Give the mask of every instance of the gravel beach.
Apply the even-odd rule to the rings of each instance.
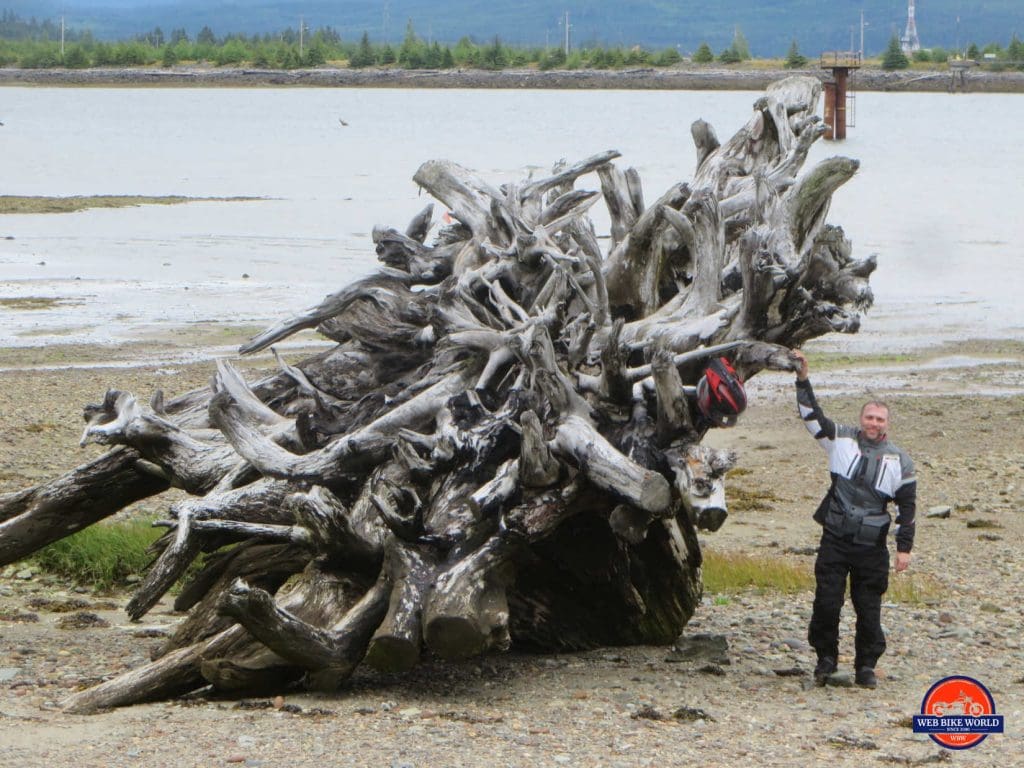
[[[165,601],[135,625],[122,612],[129,593],[100,594],[35,572],[30,561],[0,570],[0,764],[23,767],[75,764],[81,766],[566,766],[911,765],[951,760],[964,765],[1024,765],[1024,642],[1021,638],[1024,582],[1024,346],[1002,342],[973,345],[970,358],[950,358],[947,350],[924,351],[897,364],[853,359],[811,370],[826,412],[841,422],[852,420],[867,390],[892,402],[894,437],[917,461],[920,479],[918,536],[909,576],[929,597],[918,603],[887,603],[882,612],[890,648],[879,664],[879,689],[811,685],[813,654],[805,641],[812,594],[708,595],[676,647],[611,648],[560,656],[503,655],[457,664],[427,663],[405,678],[360,671],[348,687],[330,696],[284,691],[241,702],[196,697],[85,716],[64,715],[57,705],[69,693],[141,663],[179,619]],[[720,531],[703,537],[704,549],[766,555],[810,568],[818,533],[809,516],[828,481],[824,458],[796,418],[789,375],[763,374],[751,383],[752,404],[737,429],[715,433],[713,443],[740,450],[739,470],[730,481],[731,516]],[[100,450],[77,448],[83,403],[98,401],[107,387],[127,389],[146,399],[158,387],[173,395],[204,384],[214,368],[210,361],[171,366],[39,368],[21,352],[0,371],[0,493],[20,489],[81,463]],[[952,754],[909,727],[929,686],[946,675],[969,675],[989,686],[1007,733],[991,736],[976,748]],[[840,668],[847,673],[852,662],[852,610],[844,611]],[[67,620],[90,612],[103,621]],[[167,501],[159,499],[143,511],[157,512]]]
[[[480,70],[407,70],[395,68],[361,69],[325,67],[314,69],[284,70],[195,66],[164,68],[97,68],[81,70],[0,68],[0,85],[29,84],[55,86],[81,86],[274,87],[287,86],[368,88],[601,89],[679,90],[762,90],[770,83],[797,73],[825,78],[830,74],[813,63],[803,70],[767,69],[736,69],[718,66],[656,68],[644,67],[616,70],[563,70],[509,69],[496,71]],[[987,93],[1024,93],[1024,72],[969,69],[956,84],[949,70],[885,70],[868,66],[854,73],[855,90],[934,92],[957,90]]]

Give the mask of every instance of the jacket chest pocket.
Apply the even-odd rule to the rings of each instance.
[[[894,497],[902,481],[902,472],[899,454],[885,454],[880,457],[876,479],[874,485],[875,490],[889,497]]]

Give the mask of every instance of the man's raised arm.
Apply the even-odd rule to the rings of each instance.
[[[809,368],[805,355],[799,350],[791,350],[791,355],[800,362],[800,367],[797,372],[796,383],[797,402],[800,416],[811,435],[817,440],[834,440],[836,435],[836,425],[824,415],[816,400],[809,378]]]

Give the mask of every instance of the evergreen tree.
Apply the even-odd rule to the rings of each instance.
[[[1007,56],[1008,60],[1016,65],[1020,69],[1024,69],[1024,43],[1014,33],[1007,49]]]
[[[93,52],[93,58],[95,65],[100,67],[110,65],[114,63],[114,56],[112,47],[108,43],[100,42],[96,46]]]
[[[204,26],[197,35],[196,40],[197,43],[203,45],[212,45],[216,44],[216,38],[209,26]]]
[[[809,60],[799,52],[797,41],[793,39],[785,60],[784,67],[788,69],[799,69],[805,67]]]
[[[672,47],[667,47],[660,52],[657,57],[656,62],[659,66],[670,66],[680,62],[682,60],[682,56],[676,48]]]
[[[628,52],[625,59],[625,64],[632,66],[648,64],[652,59],[651,53],[645,49],[639,46],[634,46]],[[670,56],[669,50],[676,56],[675,61],[667,63],[676,63],[682,60],[682,56],[675,47],[670,49],[666,49],[656,57],[659,61]]]
[[[713,62],[715,57],[707,42],[702,42],[697,51],[693,54],[692,59],[693,63],[705,64]]]
[[[296,48],[290,45],[289,45],[282,49],[279,61],[279,66],[284,69],[296,69],[300,64]]]
[[[734,36],[731,47],[741,61],[748,60],[752,58],[748,43],[740,28],[737,26],[734,32]]]
[[[426,48],[424,60],[425,66],[430,69],[437,69],[441,67],[443,56],[442,51],[438,42],[434,41],[431,45]]]
[[[883,56],[881,65],[884,70],[905,69],[911,64],[901,48],[900,43],[895,33],[891,38],[888,46]]]
[[[365,67],[373,65],[375,60],[374,53],[367,32],[364,31],[356,50],[349,59],[349,65],[356,68]]]
[[[474,63],[478,52],[478,48],[469,37],[463,36],[457,43],[453,51],[453,56],[456,63],[460,66],[466,66]]]
[[[481,66],[486,69],[501,69],[507,64],[507,58],[505,50],[500,41],[499,37],[495,36],[492,44],[484,48],[481,58]]]
[[[304,59],[301,65],[311,68],[319,67],[325,64],[327,60],[326,48],[322,42],[316,40],[304,51]]]
[[[258,44],[254,50],[252,62],[253,66],[259,68],[269,68],[271,61],[267,46],[263,44]]]
[[[971,43],[968,47],[966,53],[966,58],[977,61],[981,58],[981,53],[979,48],[976,43]]]
[[[732,45],[722,51],[719,55],[718,59],[721,63],[728,64],[732,64],[739,63],[742,59],[738,51]]]
[[[162,58],[161,62],[162,66],[166,68],[175,66],[179,62],[177,53],[173,45],[168,44],[164,46],[162,53]]]
[[[566,57],[564,51],[561,47],[556,47],[546,52],[541,58],[539,62],[539,68],[542,70],[548,70],[561,68],[566,65]]]
[[[405,37],[398,53],[398,61],[403,67],[410,68],[420,68],[424,66],[425,60],[424,46],[417,36],[415,32],[411,17],[407,22],[406,32]]]
[[[248,56],[248,51],[245,45],[240,41],[236,39],[231,39],[217,49],[214,56],[214,60],[218,66],[231,65],[237,65],[244,61]]]
[[[73,69],[82,69],[90,66],[89,57],[81,45],[76,44],[69,47],[64,56],[63,64],[66,68]]]

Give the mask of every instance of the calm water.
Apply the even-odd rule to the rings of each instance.
[[[263,197],[257,202],[207,202],[66,214],[0,217],[0,297],[57,297],[64,303],[54,310],[14,311],[0,308],[0,345],[128,339],[160,327],[210,321],[267,324],[318,299],[376,266],[369,234],[375,223],[403,227],[426,202],[410,179],[423,160],[445,157],[462,163],[496,184],[545,169],[562,156],[572,161],[612,148],[641,173],[648,202],[693,173],[694,153],[688,127],[698,117],[711,121],[723,141],[748,119],[755,93],[664,92],[428,91],[316,89],[80,89],[0,88],[0,194],[57,196],[105,194]],[[1024,161],[1017,127],[1024,122],[1024,97],[1016,95],[857,94],[857,124],[844,144],[817,143],[809,164],[836,153],[861,159],[862,170],[834,199],[830,220],[843,226],[859,253],[879,252],[880,268],[872,280],[877,300],[857,337],[830,337],[829,344],[887,349],[976,336],[1021,336],[1024,324],[1020,301],[1024,286],[1024,194],[1020,171]],[[579,184],[597,189],[596,176]]]

